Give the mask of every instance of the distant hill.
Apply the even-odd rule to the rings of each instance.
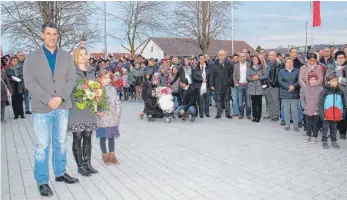
[[[315,43],[314,48],[322,49],[327,47],[334,46],[335,48],[338,47],[342,50],[343,49],[345,44],[334,44],[336,45],[328,44],[316,44]],[[277,52],[278,53],[288,53],[288,48],[270,48],[265,50],[267,50],[267,52],[272,51],[272,50]],[[305,46],[296,46],[296,49],[299,49],[301,47],[305,48]]]

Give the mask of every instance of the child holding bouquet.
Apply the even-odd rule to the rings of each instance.
[[[103,71],[98,73],[97,77],[97,81],[101,84],[102,88],[105,90],[109,105],[107,111],[99,112],[97,115],[97,122],[96,137],[100,139],[100,146],[102,153],[102,158],[105,164],[109,165],[110,164],[120,164],[115,155],[115,138],[118,138],[120,136],[119,131],[119,125],[121,113],[120,103],[121,104],[119,95],[117,93],[115,88],[111,86],[111,80],[110,75],[107,71]],[[108,140],[108,152],[106,146],[106,140]]]

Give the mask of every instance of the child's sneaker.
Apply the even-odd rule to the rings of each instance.
[[[119,165],[120,164],[116,157],[114,152],[110,152],[109,155],[109,159],[111,164]]]
[[[317,142],[317,138],[316,137],[312,137],[311,139],[311,143],[314,144]]]
[[[306,136],[305,140],[304,141],[305,143],[309,143],[311,140],[311,136]]]
[[[110,165],[111,163],[109,157],[109,153],[105,153],[107,154],[103,154],[103,158],[102,159],[106,165]]]
[[[336,149],[340,149],[340,146],[336,143],[338,142],[332,142],[332,146]]]
[[[322,145],[324,149],[329,149],[329,145],[328,145],[327,141],[323,141]]]

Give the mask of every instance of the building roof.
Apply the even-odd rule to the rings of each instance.
[[[167,56],[189,56],[193,55],[195,56],[202,53],[200,49],[197,45],[196,40],[181,38],[166,38],[152,37],[148,39],[148,43],[151,40],[157,44],[163,51]],[[224,49],[230,56],[232,53],[232,40],[212,40],[212,41],[209,47],[208,54],[211,55],[217,55],[218,50]],[[254,48],[253,48],[248,44],[244,41],[238,41],[234,40],[234,53],[240,52],[244,49],[248,49],[252,54],[257,54]],[[148,44],[147,43],[144,47]]]

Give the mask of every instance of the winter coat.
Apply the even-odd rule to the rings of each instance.
[[[310,71],[314,71],[317,75],[318,77],[317,84],[318,86],[322,86],[323,84],[323,79],[324,79],[322,67],[320,65],[316,65],[313,69],[314,70],[310,70],[309,66],[307,65],[305,65],[300,68],[299,77],[299,83],[301,88],[303,88],[307,85],[309,84],[308,75]]]
[[[194,85],[193,83],[194,88],[198,88],[198,90],[201,86],[203,82],[203,69],[201,69],[199,63],[193,71],[193,81]],[[204,63],[206,64],[205,69],[206,77],[207,83],[206,81],[206,86],[209,87],[210,70],[210,65],[209,67],[208,63]]]
[[[181,83],[183,79],[186,78],[186,74],[184,70],[184,66],[179,66],[181,67],[177,67],[177,71],[178,70],[176,75],[174,79],[171,79],[170,85],[174,84],[178,79]],[[190,66],[187,67],[190,68],[192,73],[190,76],[190,77],[193,82],[193,68]]]
[[[299,79],[298,81],[299,75],[299,69],[295,68],[294,67],[290,73],[286,68],[282,69],[281,68],[279,75],[279,79],[278,77],[280,88],[280,99],[299,99],[300,90]],[[289,86],[292,85],[295,87],[295,90],[291,91],[289,91]]]
[[[319,102],[319,110],[320,116],[322,120],[333,121],[339,121],[344,119],[346,114],[345,111],[346,107],[344,93],[338,88],[340,87],[334,88],[328,86],[320,93]]]
[[[180,82],[178,79],[177,81],[170,85],[171,90],[174,92],[178,92],[180,86]],[[173,75],[169,74],[171,75],[168,77],[168,83],[172,82],[170,81],[172,80],[177,76]]]
[[[130,86],[131,85],[135,85],[136,80],[134,72],[135,71],[131,72],[133,71],[129,71],[127,79]]]
[[[331,57],[328,58],[328,60],[324,60],[326,59],[323,57],[319,60],[320,62],[320,63],[325,65],[327,67],[333,65],[334,65],[335,62],[333,58]]]
[[[261,66],[260,64],[256,70],[253,66],[248,69],[247,72],[248,87],[248,94],[251,95],[264,95],[264,90],[262,86],[261,80],[263,80],[267,79],[266,73],[265,70],[267,70],[263,67],[262,63]],[[258,80],[253,80],[253,78],[252,77],[256,75],[260,76]]]
[[[12,89],[11,84],[8,78],[5,73],[1,69],[1,101],[5,101],[8,100],[7,88],[9,90],[12,95]]]
[[[304,114],[310,116],[319,115],[319,107],[318,109],[319,103],[319,96],[322,91],[323,91],[323,87],[318,85],[316,86],[306,85],[302,90],[300,94],[300,98],[302,107],[304,110]]]
[[[120,98],[117,94],[116,89],[110,85],[103,88],[105,89],[109,107],[108,110],[102,111],[104,112],[104,116],[102,118],[98,117],[96,117],[97,125],[98,128],[106,128],[110,127],[119,126],[121,114],[121,103]]]
[[[13,92],[12,95],[19,95],[24,94],[25,90],[24,88],[23,73],[23,68],[18,66],[16,69],[9,67],[5,70],[5,72],[11,85],[12,91]],[[12,78],[12,76],[13,76],[17,77],[23,81],[20,82],[14,81]]]
[[[145,102],[145,107],[144,111],[147,115],[151,115],[159,111],[160,112],[162,112],[157,102],[157,98],[152,96],[152,92],[153,91],[149,90],[147,95],[148,97],[146,101]]]
[[[69,120],[68,124],[70,125],[79,124],[96,124],[96,121],[95,116],[91,116],[90,111],[91,110],[87,109],[81,110],[77,108],[76,103],[75,92],[76,94],[76,85],[77,87],[76,83],[75,86],[72,92],[71,96],[72,104],[72,108],[69,113]],[[89,66],[89,67],[85,76],[82,70],[80,70],[76,65],[76,81],[78,81],[84,79],[95,81],[96,79],[95,75],[96,71],[95,67]]]
[[[278,79],[279,75],[278,77],[280,71],[282,67],[282,64],[280,62],[276,61],[277,62],[270,67],[271,64],[270,63],[268,64],[269,70],[267,70],[268,75],[266,76],[268,76],[269,86],[273,88],[277,88],[281,87],[279,85]]]
[[[232,89],[231,88],[233,84],[233,71],[234,67],[232,63],[228,62],[224,62],[224,68],[223,65],[217,60],[212,68],[210,72],[210,78],[209,83],[210,87],[214,87],[215,89],[214,91],[215,95],[223,95],[227,93],[230,93],[227,91]]]
[[[150,91],[151,87],[151,77],[150,75],[150,79],[146,79],[142,82],[141,87],[141,92],[142,98],[145,102],[147,100],[148,96],[148,92]]]
[[[186,90],[184,89],[181,90],[182,104],[184,107],[184,111],[186,111],[192,106],[196,106],[197,100],[196,92],[192,86],[189,86]]]
[[[301,62],[297,57],[293,62],[294,68],[299,69],[304,65],[303,62]]]
[[[144,68],[140,67],[136,69],[135,67],[134,71],[135,81],[135,85],[140,86],[143,81],[144,77]]]
[[[339,66],[335,63],[332,65],[328,66],[327,71],[325,78],[325,85],[327,85],[328,84],[326,80],[326,77],[330,75],[332,73],[334,73],[337,77],[340,85],[341,84],[346,83],[346,75],[347,71],[345,70],[346,68],[346,66]]]

